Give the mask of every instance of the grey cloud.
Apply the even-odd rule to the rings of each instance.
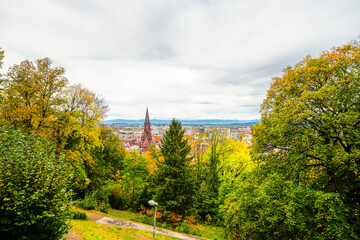
[[[289,65],[289,59],[293,59],[293,57],[286,57],[286,59],[282,59],[278,62],[274,61],[273,63],[268,63],[267,65],[259,66],[254,66],[251,68],[245,69],[241,69],[241,67],[237,68],[229,69],[223,69],[224,73],[222,77],[215,79],[214,83],[221,85],[225,84],[238,85],[248,84],[249,85],[256,85],[259,83],[253,80],[262,78],[266,78],[266,81],[270,81],[272,76],[273,77],[277,76],[283,69]]]

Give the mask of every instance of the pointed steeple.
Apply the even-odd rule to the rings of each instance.
[[[146,113],[144,125],[148,123],[150,123],[148,110],[148,106],[146,109]]]
[[[144,149],[146,151],[149,146],[151,142],[152,144],[152,137],[150,123],[149,115],[148,110],[148,106],[146,109],[146,112],[144,124],[144,129],[142,134],[140,143],[139,147]]]

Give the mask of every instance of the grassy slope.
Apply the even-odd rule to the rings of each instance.
[[[220,227],[217,227],[209,225],[202,225],[202,229],[199,235],[201,237],[207,238],[209,239],[218,240],[225,239],[225,236],[224,229]],[[136,222],[139,222],[140,217],[141,218],[145,218],[142,215],[128,211],[124,211],[120,210],[110,209],[108,214],[114,217],[120,218],[121,219],[128,220]],[[150,223],[154,220],[150,219]]]
[[[103,225],[90,220],[72,220],[71,222],[73,231],[80,236],[85,240],[125,240],[148,239],[152,239],[152,233],[150,232],[136,229],[126,228],[121,228],[113,226]],[[170,237],[158,234],[156,237],[157,240],[176,240],[177,238]]]

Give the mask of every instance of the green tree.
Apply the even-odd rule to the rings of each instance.
[[[283,70],[283,76],[275,78],[261,107],[261,122],[252,128],[254,137],[253,148],[253,160],[260,165],[259,174],[245,181],[249,181],[249,186],[240,187],[236,195],[239,199],[234,198],[228,202],[227,226],[234,237],[244,231],[250,231],[255,234],[263,232],[262,228],[266,225],[270,226],[279,219],[284,219],[280,222],[282,227],[276,230],[278,236],[284,236],[289,239],[299,237],[305,239],[309,239],[315,236],[320,239],[326,239],[325,235],[334,239],[360,239],[360,232],[358,228],[359,219],[360,186],[359,167],[360,153],[360,94],[360,47],[359,43],[354,43],[335,48],[328,52],[324,52],[317,58],[307,57],[293,67],[288,67]],[[303,214],[310,220],[304,222],[306,228],[300,229],[302,223],[298,220],[291,221],[284,218],[287,210],[285,205],[292,202],[299,213]],[[244,214],[245,209],[249,209],[247,216],[236,219],[235,214]],[[244,229],[235,227],[237,221],[247,227]],[[271,227],[265,227],[267,234],[276,231]],[[322,222],[316,222],[319,214],[326,219]],[[324,199],[330,199],[335,203],[319,202]],[[244,201],[239,198],[244,194],[249,197]],[[299,196],[299,201],[292,200],[294,195]],[[297,233],[291,230],[298,225]],[[260,184],[256,179],[261,179],[265,183]],[[261,210],[262,205],[268,212]],[[259,190],[263,194],[258,198]],[[286,200],[277,205],[281,199]],[[278,176],[274,181],[272,176]],[[283,181],[283,185],[276,187]],[[271,216],[278,216],[276,220]]]
[[[156,162],[158,168],[155,173],[154,180],[156,185],[155,194],[155,199],[165,210],[176,214],[189,215],[193,213],[195,191],[193,170],[190,165],[191,158],[189,157],[190,147],[188,140],[184,139],[184,131],[180,122],[174,119],[173,119],[162,140],[162,144],[160,148],[163,159]]]
[[[3,126],[0,130],[0,236],[4,239],[60,239],[69,227],[67,222],[68,218],[68,200],[66,192],[69,176],[70,174],[61,158],[56,159],[53,147],[48,141],[38,139],[32,134],[26,134],[22,133],[18,130],[7,129]]]
[[[254,142],[254,148],[257,160],[266,158],[265,162],[268,168],[274,168],[288,179],[294,179],[298,182],[326,192],[339,192],[344,199],[344,202],[355,207],[354,215],[359,210],[356,206],[360,203],[360,180],[359,175],[360,145],[359,141],[360,135],[360,45],[356,44],[335,48],[331,51],[322,53],[318,59],[307,57],[293,68],[289,67],[285,69],[282,77],[275,78],[261,109],[261,123],[253,128]],[[353,215],[354,221],[359,222],[358,216]]]
[[[219,224],[223,224],[223,219],[222,215],[219,211],[219,206],[224,204],[224,200],[228,197],[228,195],[235,191],[237,187],[237,182],[242,180],[242,175],[253,170],[255,166],[251,159],[249,150],[246,142],[235,141],[231,139],[226,139],[224,135],[221,141],[216,135],[213,142],[209,147],[208,152],[203,156],[207,161],[206,167],[203,171],[204,178],[202,180],[197,182],[199,188],[196,195],[197,199],[197,206],[196,208],[198,213],[204,220],[210,217]],[[217,180],[217,185],[214,185],[214,180],[215,176]]]
[[[357,239],[356,235],[350,225],[346,220],[346,208],[338,193],[326,193],[322,191],[312,189],[306,186],[299,186],[292,181],[286,181],[280,176],[276,174],[271,174],[265,178],[254,174],[238,182],[236,191],[232,193],[226,201],[222,209],[225,213],[225,220],[226,232],[229,239],[317,239]]]
[[[210,194],[213,199],[217,199],[219,193],[220,179],[220,172],[222,169],[225,162],[225,155],[228,155],[231,149],[229,146],[226,131],[226,129],[222,128],[212,129],[211,133],[211,137],[212,142],[208,150],[207,157],[208,172],[206,178],[208,186],[208,190]]]
[[[94,156],[95,165],[89,173],[88,176],[91,181],[89,187],[91,190],[100,189],[104,183],[108,180],[115,180],[116,176],[118,172],[124,169],[125,165],[125,150],[121,143],[119,136],[115,133],[108,127],[102,124],[100,134],[100,140],[102,144],[93,151],[95,151]]]
[[[127,205],[132,206],[136,210],[139,205],[137,200],[144,189],[147,185],[148,175],[148,170],[147,172],[149,161],[143,156],[137,152],[132,152],[131,155],[125,158],[125,168],[122,172],[121,182],[124,188],[124,192],[126,192],[129,197]]]

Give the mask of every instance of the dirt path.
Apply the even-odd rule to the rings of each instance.
[[[111,225],[126,228],[133,228],[152,232],[153,230],[153,226],[146,225],[138,223],[120,219],[115,218],[106,216],[102,216],[96,213],[87,211],[88,218],[101,224],[107,225]],[[156,228],[156,234],[160,234],[169,236],[181,239],[190,240],[206,240],[208,239],[193,236],[176,232],[170,231],[171,230],[160,229]]]

